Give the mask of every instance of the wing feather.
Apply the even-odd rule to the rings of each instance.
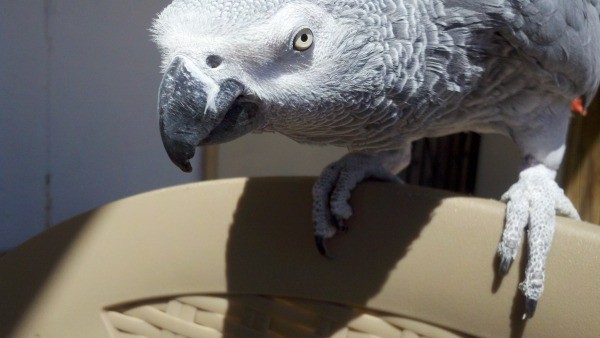
[[[525,55],[532,59],[544,69],[554,74],[556,82],[564,90],[574,95],[581,95],[591,99],[598,88],[600,81],[600,0],[507,0],[505,9],[500,16],[505,27],[502,32],[506,39]],[[485,0],[481,2],[490,2]]]

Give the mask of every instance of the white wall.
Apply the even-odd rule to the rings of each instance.
[[[299,144],[279,134],[266,133],[247,135],[234,141],[221,145],[219,151],[219,161],[218,174],[220,178],[247,176],[318,176],[325,166],[340,158],[347,153],[346,148],[312,146]]]
[[[148,30],[155,15],[171,1],[148,0],[76,1],[54,0],[6,0],[0,2],[0,251],[10,248],[53,224],[89,209],[126,196],[161,187],[196,180],[200,174],[185,175],[169,162],[161,144],[157,121],[156,98],[160,80],[158,51],[150,40]]]

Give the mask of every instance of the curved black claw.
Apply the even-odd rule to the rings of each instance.
[[[326,238],[322,236],[318,235],[315,235],[315,242],[318,250],[321,255],[329,259],[334,259],[334,258],[329,252],[326,246]]]
[[[525,317],[523,318],[531,318],[534,316],[538,302],[537,300],[528,298],[526,299],[525,310]]]
[[[333,223],[337,229],[338,230],[343,232],[347,232],[349,229],[349,228],[345,223],[344,219],[338,216],[333,216],[332,219]]]
[[[511,258],[507,257],[502,257],[499,265],[498,272],[500,276],[505,276],[508,272],[513,260]]]

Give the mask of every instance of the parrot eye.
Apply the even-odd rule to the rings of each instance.
[[[311,30],[307,28],[304,28],[299,31],[295,36],[293,42],[293,46],[295,50],[300,51],[304,51],[308,49],[312,46],[314,39],[314,38],[313,34]]]

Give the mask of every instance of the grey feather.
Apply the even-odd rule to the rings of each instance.
[[[507,27],[505,33],[510,42],[527,56],[533,59],[545,70],[552,73],[559,88],[567,95],[584,95],[591,99],[598,88],[600,81],[600,40],[599,36],[600,24],[600,3],[596,0],[513,0],[509,2],[513,9],[513,15],[504,17]]]

